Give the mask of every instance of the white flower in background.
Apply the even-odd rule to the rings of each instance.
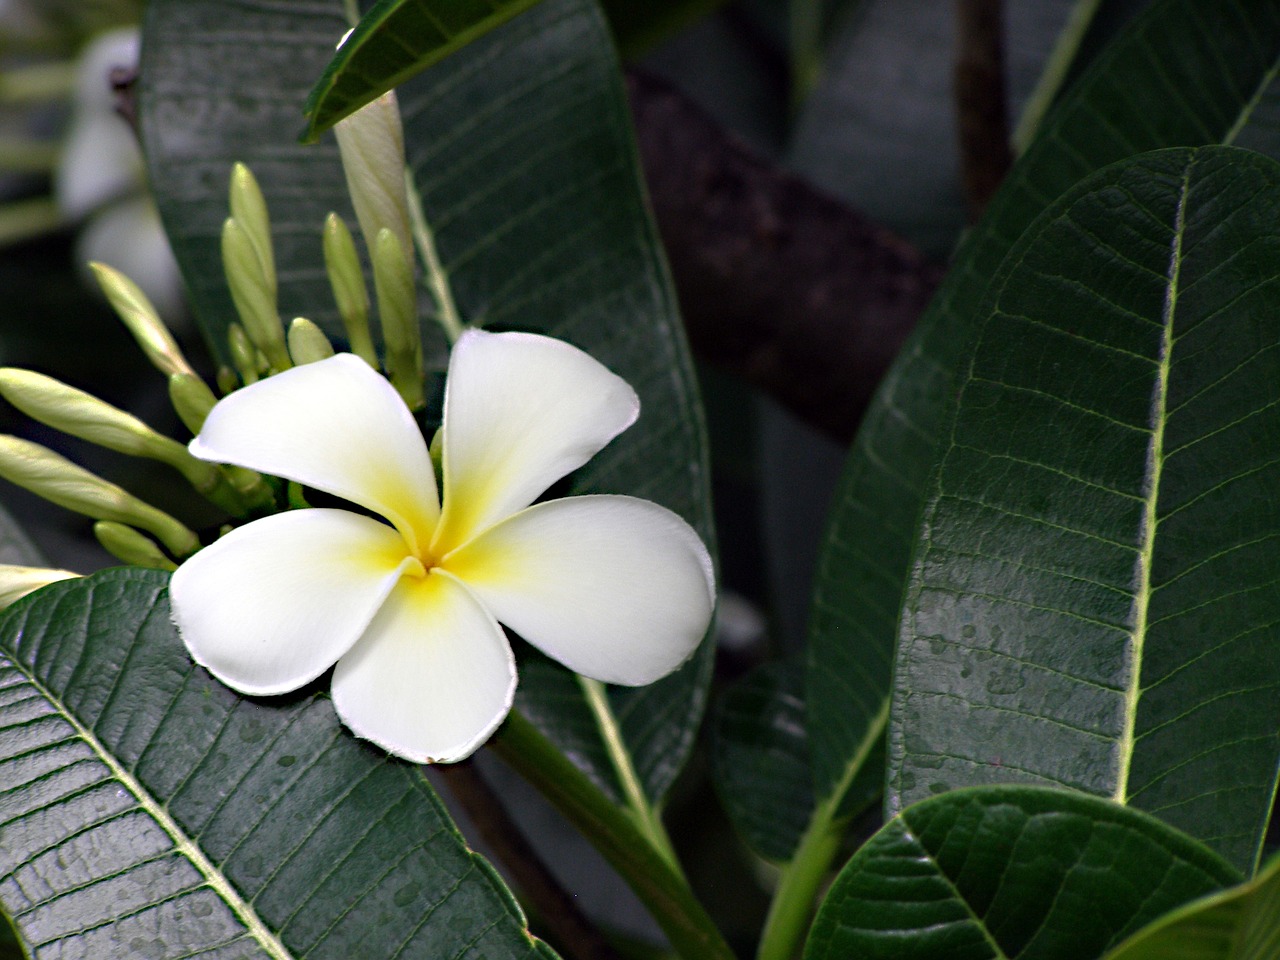
[[[628,685],[650,684],[688,659],[708,627],[714,603],[713,569],[707,551],[689,525],[665,508],[632,497],[603,495],[531,503],[555,481],[581,466],[634,421],[640,408],[634,390],[595,360],[563,342],[533,334],[467,332],[459,339],[450,358],[442,430],[443,505],[426,445],[406,406],[387,381],[354,355],[342,354],[272,376],[220,400],[190,448],[196,456],[277,475],[345,499],[388,521],[343,509],[312,508],[278,514],[240,527],[186,561],[171,578],[174,619],[193,657],[226,684],[246,694],[269,695],[295,690],[336,664],[331,690],[338,715],[356,734],[416,763],[464,759],[489,737],[510,709],[516,681],[514,660],[499,620],[570,669],[600,681]]]
[[[54,195],[60,214],[71,222],[85,221],[76,245],[77,263],[104,262],[133,278],[165,317],[174,318],[183,315],[183,289],[179,272],[154,204],[146,190],[144,163],[135,133],[116,111],[116,98],[109,82],[112,69],[137,65],[140,41],[137,28],[128,27],[101,34],[85,48],[78,66],[72,113],[54,183]]]

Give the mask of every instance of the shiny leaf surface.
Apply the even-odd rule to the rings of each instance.
[[[901,805],[964,784],[1017,781],[1060,784],[1136,805],[1204,841],[1242,869],[1252,869],[1270,815],[1280,754],[1280,589],[1280,459],[1280,402],[1280,289],[1274,266],[1280,258],[1280,163],[1238,148],[1158,151],[1107,167],[1054,204],[1017,242],[994,281],[926,510],[903,613],[889,741],[890,777]]]
[[[946,281],[882,386],[851,451],[820,564],[812,621],[807,689],[818,797],[826,796],[847,780],[848,770],[888,697],[892,655],[901,598],[939,434],[954,398],[955,372],[978,323],[982,296],[1010,246],[1046,205],[1091,171],[1128,156],[1159,147],[1234,142],[1269,151],[1277,129],[1276,69],[1280,64],[1280,9],[1263,0],[1159,0],[1105,51],[1046,120],[1042,135],[1017,164],[980,223],[960,247]],[[902,808],[890,783],[890,810]]]
[[[0,621],[0,717],[6,789],[0,797],[0,898],[36,956],[130,957],[323,958],[554,957],[553,952],[530,936],[515,901],[488,864],[467,848],[420,770],[359,742],[341,728],[324,694],[265,702],[239,697],[193,665],[170,620],[165,574],[119,569],[48,588],[9,610]]]
[[[889,823],[857,852],[832,885],[815,921],[804,954],[806,960],[1065,960],[1094,957],[1145,923],[1190,900],[1236,881],[1239,875],[1206,848],[1151,818],[1114,804],[1066,791],[1036,788],[998,787],[958,791],[911,806]]]

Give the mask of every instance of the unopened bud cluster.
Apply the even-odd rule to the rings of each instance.
[[[461,330],[453,304],[439,302],[448,290],[429,232],[411,207],[400,117],[394,94],[388,94],[337,125],[336,134],[352,201],[368,255],[384,348],[381,366],[411,409],[424,406],[424,366],[415,271],[415,236],[429,267],[428,286],[437,301],[436,314],[451,341]],[[278,309],[278,283],[267,204],[255,177],[245,164],[235,164],[230,177],[229,215],[220,233],[223,268],[238,321],[228,324],[226,347],[231,366],[218,370],[217,385],[222,394],[288,369],[332,356],[335,348],[318,325],[300,316],[284,326]],[[193,488],[232,517],[241,519],[289,505],[289,491],[250,470],[213,464],[194,457],[183,443],[161,434],[137,418],[85,392],[33,371],[0,367],[0,396],[30,417],[67,434],[123,454],[157,460],[180,472]],[[94,535],[106,550],[128,564],[168,570],[200,548],[199,537],[182,522],[48,449],[14,436],[0,436],[0,476],[57,504],[94,519]],[[123,274],[103,264],[91,264],[103,292],[153,367],[166,377],[171,405],[186,429],[197,435],[218,398],[192,367],[145,294]],[[323,254],[332,292],[350,350],[376,368],[380,362],[370,325],[371,303],[359,252],[348,226],[333,212],[323,224]],[[0,608],[48,582],[77,575],[68,571],[0,565]]]

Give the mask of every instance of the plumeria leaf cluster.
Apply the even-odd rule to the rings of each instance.
[[[730,462],[768,454],[724,439],[723,374],[709,374],[711,437],[639,165],[621,66],[597,0],[448,5],[425,0],[289,5],[207,0],[151,0],[145,15],[137,117],[151,184],[213,363],[175,339],[139,287],[119,270],[93,267],[104,294],[166,386],[176,428],[166,433],[43,370],[0,369],[0,396],[49,429],[174,470],[204,505],[164,510],[29,438],[0,437],[0,475],[92,520],[95,537],[126,566],[88,575],[47,567],[16,528],[0,597],[0,903],[30,957],[695,958],[946,960],[1265,960],[1280,953],[1274,811],[1280,765],[1280,455],[1280,144],[1274,139],[1280,10],[1271,0],[1154,0],[1130,18],[1094,2],[1042,5],[1061,14],[1010,148],[1019,155],[981,218],[961,235],[950,203],[902,205],[902,220],[956,245],[936,296],[874,398],[850,448],[817,559],[804,648],[742,644],[738,587],[775,563],[729,519],[719,559],[709,502],[711,448]],[[791,158],[812,175],[871,149],[832,119],[865,103],[866,50],[909,5],[868,0],[849,12],[796,0],[782,18],[739,4],[725,18],[786,51],[797,120]],[[572,826],[648,914],[638,932],[571,878],[581,856],[559,849]],[[741,243],[785,243],[789,226],[774,224]],[[861,178],[830,171],[829,188],[856,191]],[[720,182],[703,154],[701,184]]]

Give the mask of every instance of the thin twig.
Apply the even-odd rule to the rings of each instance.
[[[960,145],[962,175],[971,218],[976,221],[1012,165],[1006,98],[1002,0],[957,0],[957,53],[954,71],[954,88]]]
[[[557,947],[571,960],[621,960],[621,956],[580,910],[569,893],[561,886],[504,808],[500,800],[469,759],[455,764],[441,764],[435,768],[494,856],[503,863],[534,912],[555,938]]]

